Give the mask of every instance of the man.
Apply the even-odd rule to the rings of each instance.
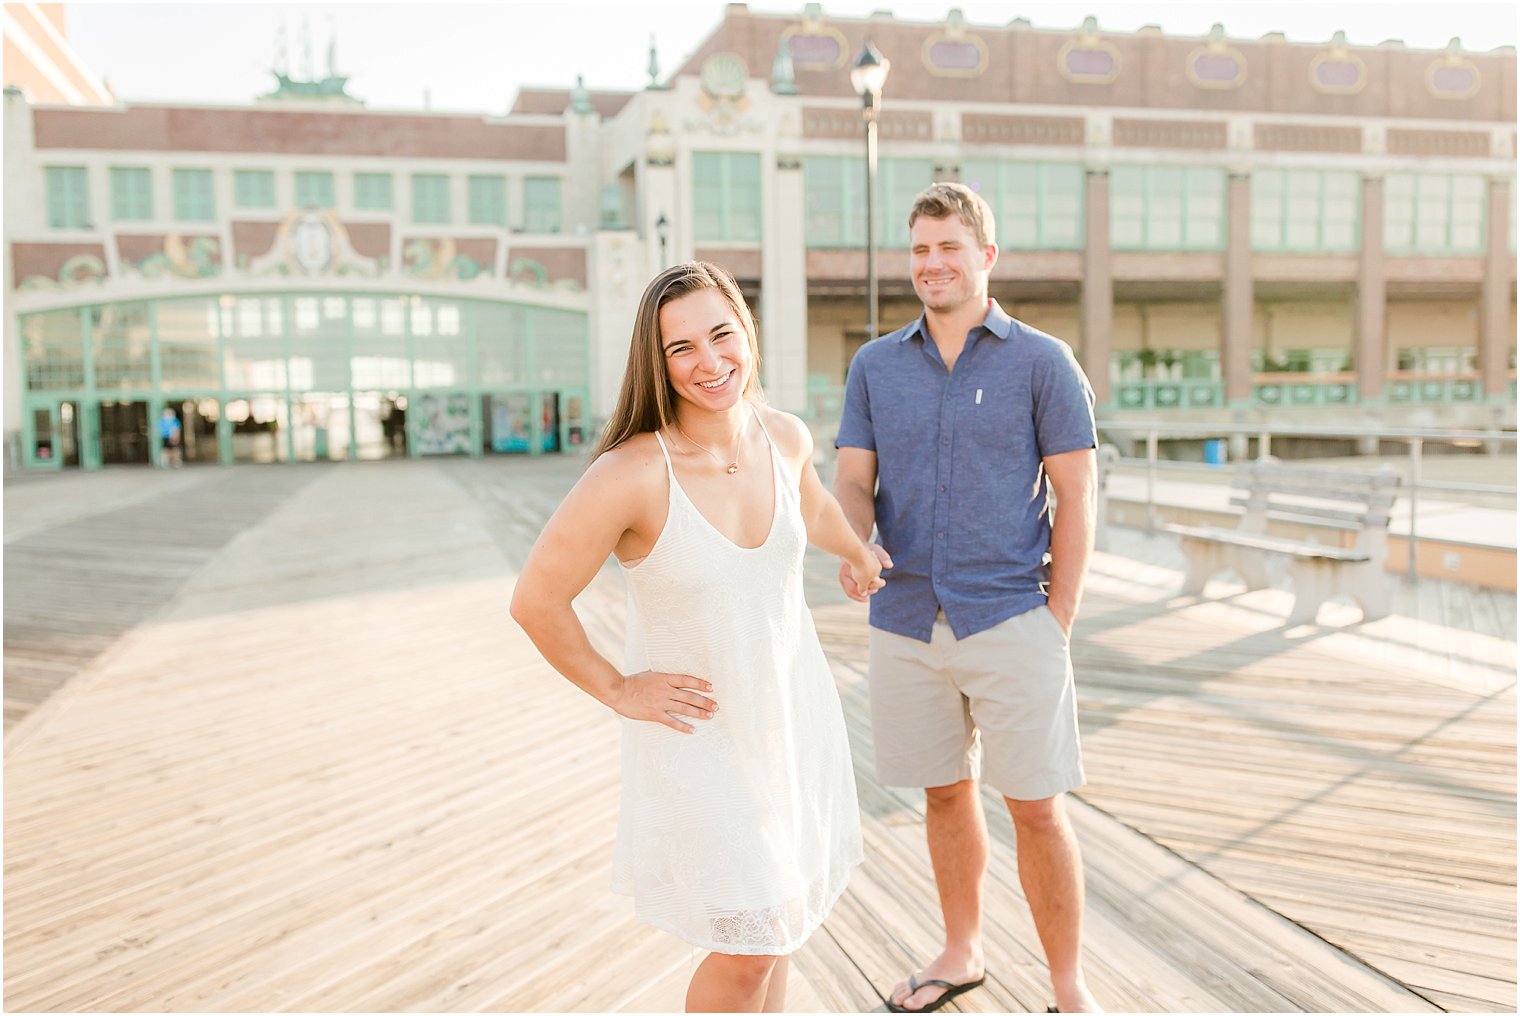
[[[983,982],[982,883],[990,851],[977,783],[980,776],[1004,796],[1016,830],[1019,875],[1047,958],[1058,1011],[1096,1011],[1079,964],[1083,887],[1079,850],[1061,805],[1061,794],[1083,784],[1069,641],[1094,534],[1095,434],[1092,390],[1066,344],[1010,318],[987,293],[997,252],[992,211],[978,195],[960,184],[939,183],[919,194],[909,215],[912,282],[924,309],[918,321],[863,346],[850,367],[838,440],[836,496],[862,539],[875,527],[894,564],[886,588],[871,596],[869,674],[877,776],[886,785],[925,787],[928,843],[946,928],[945,951],[892,990],[891,1010],[927,1013]],[[866,599],[842,571],[841,584],[852,599]],[[1047,493],[1059,503],[1052,525]]]
[[[161,467],[166,468],[177,468],[182,466],[182,426],[178,417],[171,408],[165,408],[162,412],[158,428],[161,441]]]

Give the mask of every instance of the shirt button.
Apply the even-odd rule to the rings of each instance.
[[[942,438],[942,445],[947,446],[950,444],[950,439],[947,435],[947,437]]]
[[[944,532],[940,532],[936,534],[938,540],[942,540],[946,537]]]
[[[941,484],[937,489],[941,492],[945,492],[947,489],[947,485]]]

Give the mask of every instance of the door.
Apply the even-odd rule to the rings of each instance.
[[[24,456],[26,467],[43,470],[60,470],[63,464],[60,434],[60,413],[58,403],[33,406],[25,417]]]

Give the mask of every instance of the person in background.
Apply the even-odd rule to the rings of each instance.
[[[183,464],[183,430],[181,422],[173,409],[165,407],[158,423],[158,428],[161,445],[161,464],[163,468],[180,468]]]

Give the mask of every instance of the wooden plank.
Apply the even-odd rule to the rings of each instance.
[[[115,592],[182,576],[152,617],[111,636],[137,610],[102,607],[99,630],[14,602],[24,624],[60,626],[16,643],[28,666],[83,669],[7,737],[5,997],[9,1008],[186,1011],[641,1011],[678,1008],[699,953],[634,919],[629,902],[606,891],[617,791],[617,720],[551,672],[504,617],[512,570],[579,468],[574,463],[454,461],[322,468],[186,574],[189,544],[137,561],[104,513],[75,513],[20,540],[55,556],[72,546],[111,564]],[[1514,640],[1459,629],[1481,601],[1497,616],[1506,601],[1466,591],[1397,590],[1394,618],[1289,640],[1276,630],[1280,589],[1199,604],[1170,596],[1180,575],[1176,552],[1115,532],[1117,553],[1098,555],[1074,643],[1090,784],[1068,802],[1088,867],[1085,963],[1099,1000],[1124,1011],[1429,1011],[1433,1002],[1494,1011],[1514,1006]],[[791,1008],[864,1012],[940,948],[940,919],[924,841],[922,792],[880,787],[872,776],[864,608],[841,599],[828,558],[810,553],[805,583],[845,708],[861,801],[867,858],[826,923],[790,963]],[[958,999],[958,1012],[1037,1010],[1050,1000],[1044,965],[1018,880],[1012,830],[999,800],[986,795],[994,858],[987,880],[987,987]],[[595,645],[620,653],[623,597],[617,568],[607,567],[577,605]],[[63,568],[53,589],[79,596],[86,569]]]

